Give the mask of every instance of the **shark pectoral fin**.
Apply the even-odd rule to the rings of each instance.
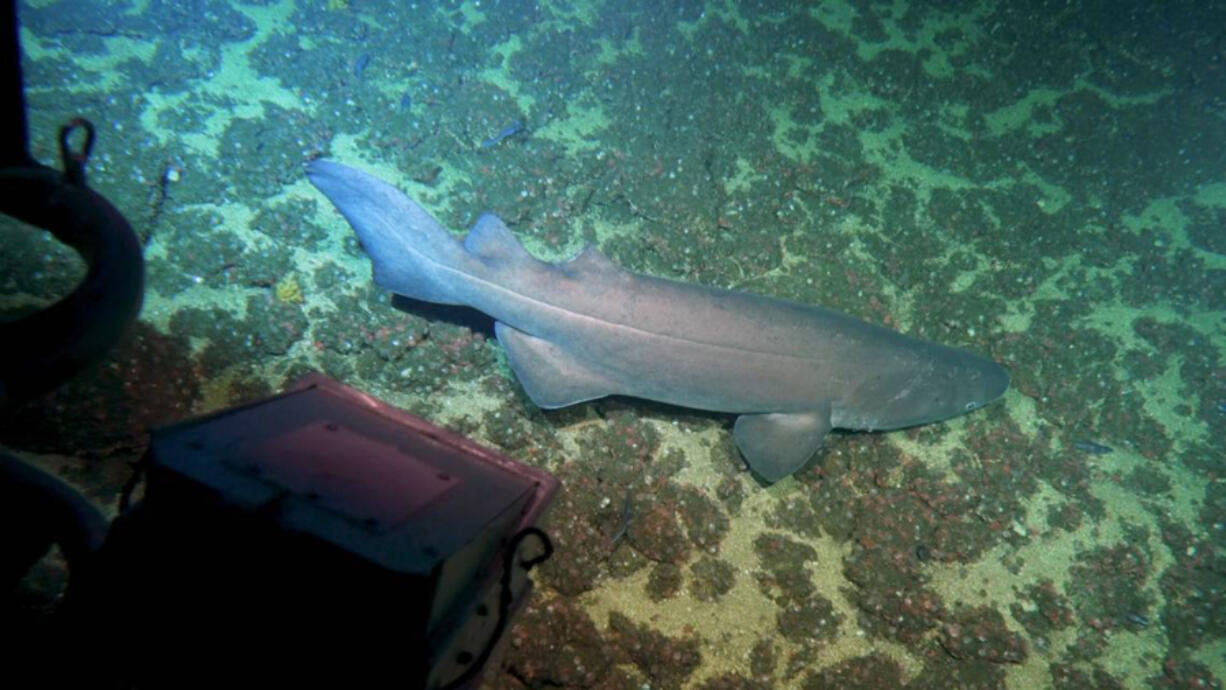
[[[563,407],[616,393],[615,384],[577,359],[569,352],[554,343],[525,333],[500,322],[495,322],[495,334],[506,352],[513,371],[528,395],[537,406],[548,409]]]
[[[773,483],[792,474],[803,466],[814,454],[831,428],[829,404],[822,410],[793,413],[775,413],[742,415],[737,418],[734,425],[734,437],[741,452],[752,470],[768,482]]]

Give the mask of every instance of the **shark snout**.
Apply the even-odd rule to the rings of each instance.
[[[959,351],[962,361],[959,366],[955,386],[960,389],[953,397],[960,401],[963,409],[958,412],[967,412],[983,406],[1001,397],[1008,388],[1010,381],[1009,373],[999,364],[987,358],[967,352]]]
[[[980,408],[997,399],[1007,390],[1010,379],[1007,371],[994,361],[972,353],[938,345],[928,353],[929,357],[920,374],[900,377],[905,383],[876,414],[874,428],[897,428],[929,423],[951,418]]]

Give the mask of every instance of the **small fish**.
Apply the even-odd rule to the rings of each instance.
[[[399,109],[402,111],[409,111],[412,106],[412,99],[411,92],[406,90],[399,99]]]
[[[364,53],[357,57],[353,64],[353,73],[356,78],[361,79],[366,68],[372,59],[369,53]]]
[[[1126,615],[1127,621],[1137,627],[1144,628],[1150,626],[1150,620],[1145,616],[1139,613],[1131,612]]]
[[[1103,444],[1088,440],[1080,440],[1074,443],[1074,447],[1083,452],[1096,455],[1104,455],[1114,452],[1114,448]]]
[[[619,521],[619,528],[610,541],[610,547],[616,546],[619,541],[625,536],[631,521],[632,515],[632,509],[631,494],[627,492],[621,509]]]
[[[1226,401],[1218,401],[1215,406],[1218,413],[1226,414]]]
[[[523,126],[522,122],[515,120],[506,126],[495,135],[482,141],[480,147],[487,148],[491,148],[499,144],[506,139],[514,136],[523,130]]]

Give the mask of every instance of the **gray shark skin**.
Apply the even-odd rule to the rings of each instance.
[[[461,243],[409,197],[371,175],[335,162],[315,160],[307,168],[308,177],[350,223],[372,261],[375,283],[395,293],[429,302],[472,306],[496,319],[495,333],[527,395],[541,408],[557,408],[616,394],[736,415],[734,438],[750,468],[769,483],[790,475],[808,462],[831,429],[887,430],[939,421],[974,410],[1001,396],[1010,384],[1007,372],[991,360],[966,351],[918,339],[826,309],[752,294],[636,274],[618,267],[590,246],[568,262],[548,263],[530,256],[496,215],[484,214]]]

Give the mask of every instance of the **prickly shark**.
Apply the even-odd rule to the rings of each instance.
[[[936,422],[972,411],[1000,397],[1010,384],[1007,372],[992,360],[964,350],[922,340],[824,308],[752,294],[637,274],[616,266],[590,245],[570,261],[551,263],[531,257],[500,219],[487,212],[461,241],[452,235],[423,208],[394,187],[366,173],[335,162],[316,160],[308,165],[307,176],[349,222],[371,260],[376,284],[395,293],[428,302],[471,306],[495,318],[495,333],[527,395],[541,408],[557,408],[616,394],[737,415],[733,430],[736,443],[751,469],[770,483],[790,475],[808,462],[831,429],[886,430]]]

